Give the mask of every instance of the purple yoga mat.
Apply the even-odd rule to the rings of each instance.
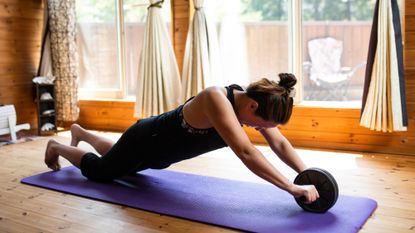
[[[324,214],[307,213],[300,208],[289,194],[271,185],[245,182],[183,173],[166,170],[145,170],[136,175],[128,176],[110,183],[98,183],[90,181],[83,177],[78,169],[72,166],[64,168],[57,172],[47,172],[25,178],[20,182],[72,194],[164,214],[202,222],[252,232],[281,232],[288,233],[301,232],[342,233],[357,232],[377,206],[376,201],[367,198],[346,196],[340,195],[336,205]]]

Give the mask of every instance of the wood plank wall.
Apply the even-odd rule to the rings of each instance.
[[[189,16],[191,12],[189,5],[189,0],[171,0],[172,13],[173,33],[173,45],[180,73],[182,72],[184,52],[185,52],[185,48],[187,33],[189,25]]]
[[[116,131],[124,131],[135,122],[138,118],[133,118],[134,112],[134,102],[122,101],[91,100],[80,100],[80,114],[79,118],[77,122],[81,125],[89,129]]]
[[[32,128],[35,128],[37,124],[36,111],[36,106],[33,100],[32,78],[36,75],[40,58],[41,40],[43,29],[44,5],[43,0],[22,0],[18,1],[14,0],[0,0],[0,97],[0,104],[14,104],[17,112],[17,123],[30,123]]]

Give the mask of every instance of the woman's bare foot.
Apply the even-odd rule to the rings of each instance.
[[[55,171],[59,170],[61,166],[60,167],[59,160],[59,154],[56,153],[54,149],[54,146],[59,143],[52,139],[48,141],[47,147],[45,153],[45,157],[44,161],[47,166],[51,169]]]
[[[80,125],[76,124],[72,124],[70,129],[71,131],[71,141],[70,146],[72,146],[76,147],[78,144],[80,140],[79,139],[79,134],[84,130]]]

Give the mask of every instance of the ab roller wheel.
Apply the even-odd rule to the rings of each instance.
[[[294,184],[301,185],[314,185],[318,192],[320,197],[312,203],[308,204],[304,203],[305,200],[304,197],[294,198],[300,207],[307,211],[317,213],[323,213],[330,209],[336,202],[338,197],[338,186],[333,176],[328,172],[322,169],[318,168],[310,168],[300,173],[294,180]]]

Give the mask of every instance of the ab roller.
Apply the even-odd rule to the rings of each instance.
[[[294,181],[294,184],[301,185],[314,185],[318,192],[320,197],[315,201],[308,204],[304,203],[305,199],[304,197],[295,198],[298,205],[306,211],[317,213],[324,213],[329,209],[336,203],[338,196],[338,186],[335,179],[329,172],[319,168],[310,168],[298,174]]]

